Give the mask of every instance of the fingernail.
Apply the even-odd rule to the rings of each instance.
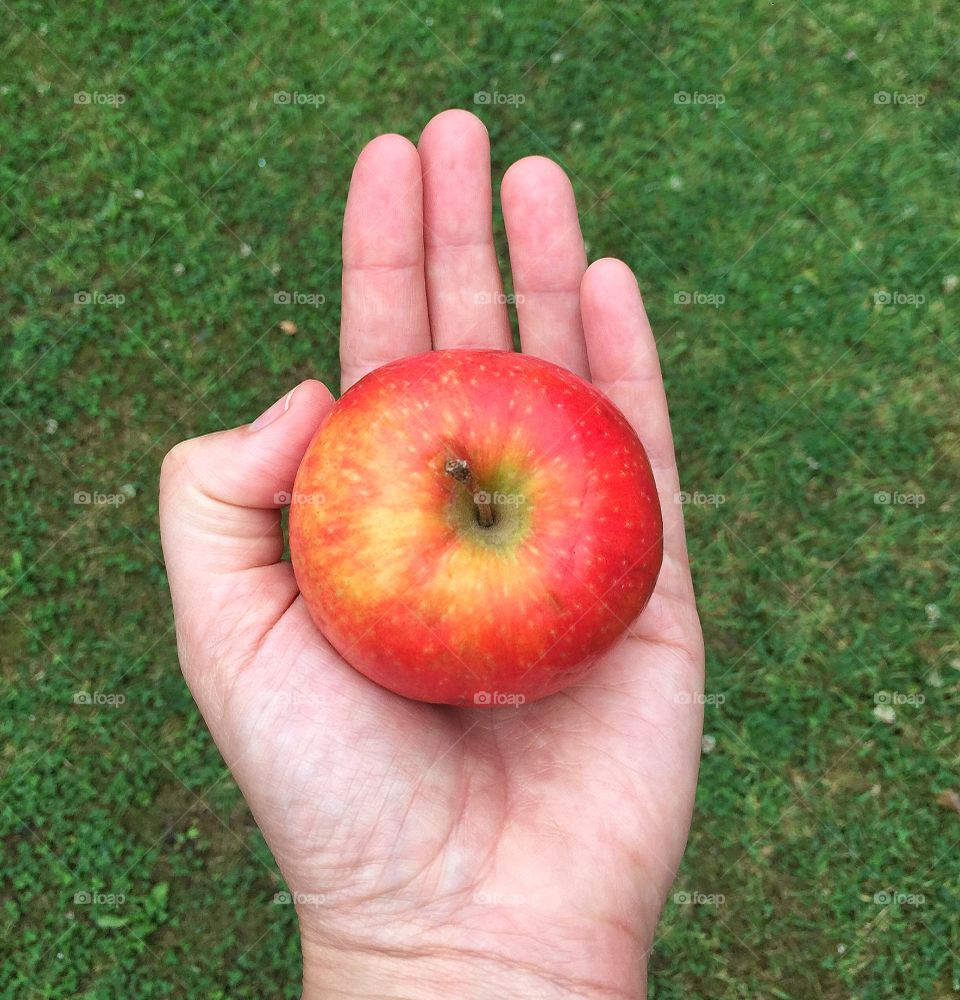
[[[249,431],[257,431],[272,423],[284,413],[288,411],[290,406],[292,397],[297,388],[295,388],[273,404],[253,422],[249,426]]]

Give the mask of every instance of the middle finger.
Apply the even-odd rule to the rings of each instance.
[[[435,348],[511,349],[512,340],[493,237],[489,144],[486,128],[478,118],[467,111],[452,109],[435,116],[423,130],[418,147],[423,169],[423,195],[425,268],[432,340]]]

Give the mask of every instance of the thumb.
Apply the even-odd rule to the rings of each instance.
[[[179,632],[184,643],[200,638],[218,642],[235,633],[234,626],[259,628],[262,635],[294,600],[298,590],[289,563],[280,562],[284,550],[279,509],[288,503],[298,466],[313,434],[333,404],[329,391],[319,381],[307,380],[279,400],[251,424],[189,440],[176,445],[163,460],[160,487],[160,524],[162,545]],[[257,606],[252,616],[245,607],[255,596]],[[229,627],[223,619],[227,606],[231,611]]]

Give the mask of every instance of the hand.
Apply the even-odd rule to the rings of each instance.
[[[582,683],[542,701],[507,710],[461,709],[410,702],[379,688],[344,663],[313,626],[283,551],[279,509],[312,434],[333,402],[320,382],[305,381],[250,425],[183,442],[163,462],[160,522],[184,674],[215,740],[249,803],[297,903],[303,940],[306,997],[637,997],[645,994],[645,964],[659,914],[683,852],[692,810],[700,746],[703,649],[687,558],[668,414],[654,342],[635,279],[624,263],[606,258],[587,267],[573,191],[561,167],[532,156],[511,166],[501,190],[523,349],[591,378],[635,424],[655,471],[664,516],[665,556],[655,595],[627,636]],[[341,353],[343,390],[384,362],[435,347],[511,348],[511,334],[492,237],[488,137],[480,121],[465,111],[447,111],[430,121],[417,148],[397,135],[382,135],[364,148],[353,173],[345,215]]]

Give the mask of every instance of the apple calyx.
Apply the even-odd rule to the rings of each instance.
[[[463,459],[450,459],[445,462],[444,471],[462,485],[471,494],[474,504],[478,523],[483,528],[489,528],[493,526],[496,520],[490,494],[480,489],[467,461]]]

